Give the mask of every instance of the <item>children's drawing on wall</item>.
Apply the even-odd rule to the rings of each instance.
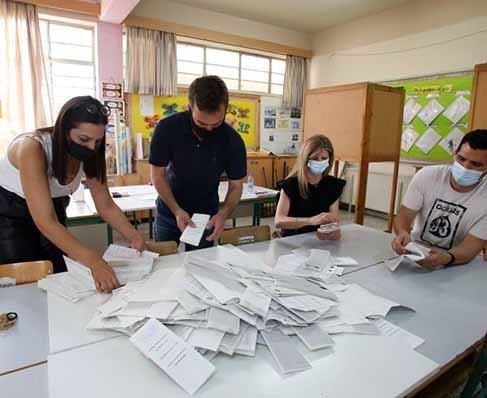
[[[300,119],[301,117],[301,108],[292,108],[290,117],[296,119]]]
[[[265,118],[264,123],[264,128],[269,129],[275,129],[276,127],[276,119],[274,118]]]
[[[276,115],[277,108],[274,106],[266,106],[264,110],[264,113],[265,117],[275,117]]]
[[[278,129],[287,130],[289,129],[289,120],[287,119],[281,119],[283,120],[278,120],[277,125],[277,127]]]
[[[301,121],[299,120],[291,120],[291,130],[300,130],[301,126]]]
[[[292,141],[299,141],[299,134],[292,134]]]

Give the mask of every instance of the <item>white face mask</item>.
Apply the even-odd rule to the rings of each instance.
[[[329,164],[329,159],[326,159],[322,161],[310,160],[308,161],[307,166],[313,174],[321,174],[328,168]]]
[[[457,183],[462,186],[469,186],[477,184],[480,180],[485,172],[475,170],[471,170],[464,168],[459,162],[455,161],[454,162],[451,167],[451,171],[454,178]]]

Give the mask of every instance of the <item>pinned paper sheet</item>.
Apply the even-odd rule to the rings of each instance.
[[[416,145],[423,153],[428,154],[436,144],[440,141],[442,137],[432,128],[430,126],[425,132],[419,139],[416,143]]]
[[[187,243],[193,246],[197,246],[199,245],[207,224],[210,218],[210,215],[196,213],[192,215],[192,220],[195,225],[194,228],[188,225],[183,232],[180,239],[181,242]]]
[[[410,252],[410,254],[400,255],[394,258],[385,260],[385,264],[391,271],[395,271],[402,262],[406,260],[410,260],[413,262],[417,262],[423,260],[428,254],[429,250],[418,245],[412,242],[411,242],[404,248]]]
[[[401,139],[401,149],[406,152],[409,152],[419,136],[419,133],[417,132],[412,128],[408,127],[403,132]]]
[[[405,104],[404,109],[404,119],[403,119],[405,124],[410,124],[411,122],[421,109],[421,105],[417,103],[414,99],[411,99]]]
[[[444,108],[436,99],[433,99],[418,113],[418,117],[428,126],[443,112]]]
[[[453,154],[458,147],[461,141],[464,136],[464,134],[461,130],[456,127],[439,143],[440,148],[441,147],[447,152],[451,155],[453,155]]]
[[[470,106],[470,102],[464,96],[459,96],[446,110],[443,114],[446,117],[454,124],[456,124],[469,112]]]

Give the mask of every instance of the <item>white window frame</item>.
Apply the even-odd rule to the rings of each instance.
[[[93,69],[93,94],[96,98],[98,94],[98,68],[97,45],[97,26],[95,22],[90,22],[73,20],[70,18],[60,18],[46,14],[39,15],[39,22],[47,22],[47,49],[43,45],[44,58],[46,63],[49,63],[46,66],[48,76],[49,84],[51,107],[54,112],[54,99],[53,68],[53,64],[57,62],[74,65],[91,66]],[[51,42],[49,24],[63,25],[76,28],[92,31],[92,41],[91,45],[92,55],[92,61],[83,61],[61,58],[53,58],[51,55]],[[72,45],[72,43],[67,43],[57,42],[55,43]]]

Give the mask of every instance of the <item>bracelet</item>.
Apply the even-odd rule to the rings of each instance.
[[[449,254],[451,258],[450,261],[446,264],[445,265],[445,266],[449,266],[454,264],[456,262],[456,258],[453,253],[452,253],[448,251],[447,252],[445,252]]]

